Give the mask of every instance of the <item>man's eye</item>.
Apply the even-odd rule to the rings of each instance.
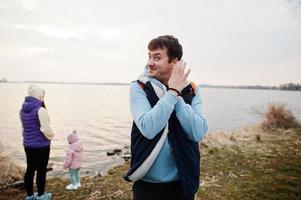
[[[157,61],[161,59],[160,57],[155,57],[156,62]]]

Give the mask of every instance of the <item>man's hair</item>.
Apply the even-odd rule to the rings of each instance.
[[[167,54],[169,58],[169,62],[176,58],[179,60],[181,60],[183,53],[182,49],[182,45],[178,42],[178,39],[171,35],[162,35],[164,36],[160,36],[151,40],[148,45],[148,49],[151,51],[159,49],[159,48],[164,49],[164,46],[167,50]]]

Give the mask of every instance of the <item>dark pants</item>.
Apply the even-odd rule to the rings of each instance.
[[[177,181],[178,182],[162,183],[154,183],[142,181],[138,181],[134,183],[133,188],[133,200],[184,200],[180,183]]]
[[[35,173],[36,170],[37,172],[36,181],[38,193],[39,196],[44,194],[45,188],[46,176],[47,166],[49,158],[50,150],[50,146],[46,147],[36,148],[25,148],[26,157],[27,161],[27,167],[24,179],[26,191],[27,191],[27,195],[30,196],[33,194],[33,180]]]

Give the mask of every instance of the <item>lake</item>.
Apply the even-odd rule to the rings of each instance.
[[[56,136],[52,143],[50,159],[49,163],[52,163],[54,169],[50,174],[62,174],[66,175],[66,171],[62,169],[66,149],[69,147],[66,138],[73,129],[77,130],[81,141],[84,147],[84,156],[82,168],[82,173],[92,175],[97,171],[105,172],[113,166],[123,163],[123,160],[117,156],[106,156],[107,150],[118,148],[123,148],[130,145],[130,132],[132,121],[129,108],[129,85],[91,85],[69,84],[38,84],[46,90],[45,103],[50,116],[51,126]],[[264,111],[269,102],[283,103],[288,105],[298,119],[301,119],[301,92],[272,90],[231,89],[217,88],[201,88],[201,93],[203,105],[203,110],[207,120],[209,128],[209,133],[221,131],[231,131],[247,125],[259,123],[261,119],[259,115],[255,114],[254,110]],[[14,158],[20,165],[25,166],[25,156],[22,144],[21,124],[18,113],[26,95],[29,84],[23,83],[0,83],[0,90],[1,95],[0,102],[0,138],[1,148]]]

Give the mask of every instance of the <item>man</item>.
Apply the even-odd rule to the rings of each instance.
[[[201,110],[201,104],[199,88],[192,83],[186,81],[191,69],[185,70],[185,63],[181,60],[182,56],[182,46],[174,36],[166,35],[151,40],[148,46],[149,53],[149,58],[146,68],[146,73],[130,85],[130,106],[132,115],[134,120],[131,135],[131,168],[124,178],[129,181],[133,181],[133,200],[146,200],[150,199],[155,200],[189,200],[193,199],[199,187],[200,165],[199,141],[203,138],[207,130],[207,126],[206,121]]]

